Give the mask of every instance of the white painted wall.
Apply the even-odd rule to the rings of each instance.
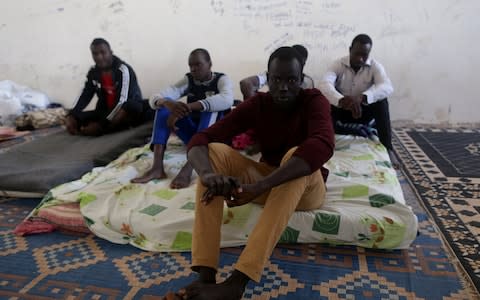
[[[202,47],[210,50],[215,70],[225,72],[237,83],[242,78],[266,69],[267,56],[278,46],[300,43],[306,45],[310,53],[305,72],[318,79],[332,60],[347,53],[350,41],[358,33],[367,32],[374,40],[372,55],[383,63],[395,86],[395,93],[390,99],[392,120],[408,120],[420,123],[450,123],[479,122],[478,78],[476,74],[480,68],[479,50],[480,42],[480,0],[296,0],[135,0],[0,0],[0,80],[7,79],[42,90],[68,107],[72,105],[81,88],[87,71],[92,62],[88,45],[94,37],[103,37],[109,40],[115,53],[133,66],[137,73],[145,97],[175,81],[188,71],[187,56],[192,49]],[[240,99],[240,92],[236,83],[236,94]]]

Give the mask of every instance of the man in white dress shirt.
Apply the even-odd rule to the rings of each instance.
[[[347,124],[352,123],[368,125],[374,118],[378,134],[379,140],[387,149],[393,164],[398,166],[398,161],[393,151],[391,139],[391,128],[388,102],[387,98],[393,91],[393,86],[382,65],[377,61],[369,56],[372,46],[372,40],[367,34],[360,34],[353,39],[349,51],[349,55],[336,60],[330,67],[321,79],[319,87],[321,91],[331,103],[331,107],[332,119],[336,128],[341,124]]]

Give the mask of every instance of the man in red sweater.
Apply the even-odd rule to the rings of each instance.
[[[192,247],[192,269],[200,274],[198,280],[188,286],[181,296],[187,299],[241,299],[249,280],[260,281],[264,267],[294,211],[299,210],[313,210],[321,207],[325,199],[325,182],[328,172],[323,166],[332,156],[334,149],[334,136],[328,100],[316,89],[302,89],[302,58],[292,47],[282,47],[273,52],[268,61],[268,81],[270,92],[259,93],[236,108],[223,119],[193,137],[188,145],[188,159],[199,176],[196,200]],[[230,206],[244,205],[252,201],[265,206],[230,277],[217,285],[215,278],[219,257],[220,237],[224,203]],[[260,162],[253,161],[221,142],[250,129],[255,130],[262,156]]]

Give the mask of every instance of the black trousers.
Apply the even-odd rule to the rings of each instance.
[[[105,132],[121,130],[125,129],[129,127],[135,127],[140,125],[146,122],[154,120],[155,112],[149,105],[148,100],[143,100],[141,110],[139,111],[137,106],[131,105],[127,100],[122,107],[128,114],[128,122],[121,125],[117,128],[108,128],[109,124],[106,118],[108,116],[109,112],[102,111],[98,110],[88,111],[84,111],[74,114],[72,114],[76,119],[78,123],[79,127],[84,126],[91,122],[98,122],[104,126]]]
[[[375,119],[375,126],[378,132],[380,142],[389,150],[393,150],[392,143],[391,124],[390,120],[389,107],[388,101],[386,98],[365,106],[362,104],[362,114],[361,118],[355,120],[352,116],[351,111],[339,108],[335,106],[331,105],[331,112],[332,120],[334,124],[339,120],[343,123],[354,123],[367,124],[373,119]]]

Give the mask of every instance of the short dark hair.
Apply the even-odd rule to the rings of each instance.
[[[304,60],[300,53],[292,47],[281,47],[277,49],[270,55],[267,67],[269,71],[271,63],[274,59],[278,59],[282,61],[289,61],[295,59],[299,62],[301,69],[301,73],[303,73],[303,60]]]
[[[200,48],[198,48],[191,51],[190,55],[196,54],[198,53],[202,54],[207,61],[207,62],[211,62],[211,58],[209,53],[206,49]]]
[[[308,51],[305,46],[298,44],[296,44],[291,47],[293,48],[297,51],[298,51],[301,56],[305,58],[303,59],[306,61],[308,57]]]
[[[352,41],[351,47],[352,46],[356,43],[358,43],[362,45],[368,44],[373,45],[372,39],[366,34],[358,34]]]
[[[92,41],[90,46],[97,46],[102,44],[107,45],[108,48],[111,49],[110,45],[107,40],[106,40],[102,38],[96,38]]]

